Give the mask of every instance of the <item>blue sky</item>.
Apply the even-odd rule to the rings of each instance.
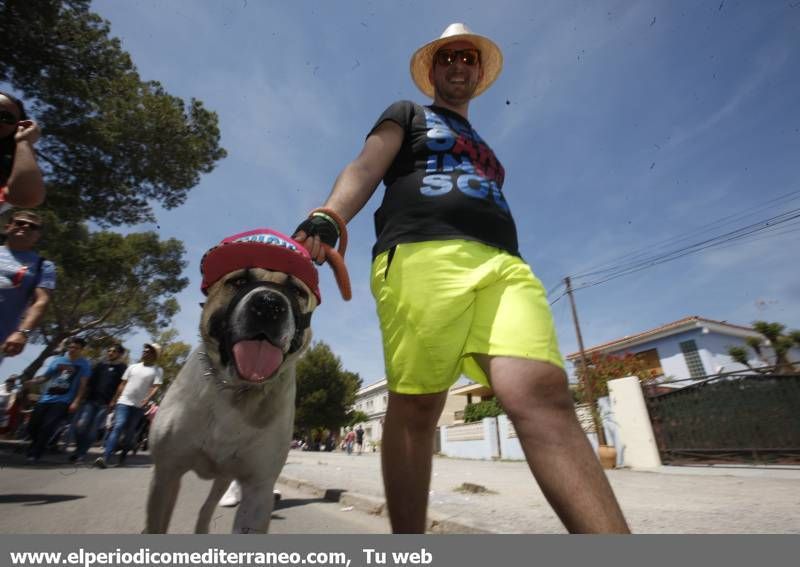
[[[218,113],[227,158],[192,191],[184,207],[158,213],[158,224],[140,226],[185,241],[191,286],[178,297],[183,308],[174,321],[184,341],[196,344],[200,295],[199,261],[204,251],[228,235],[263,226],[290,233],[307,212],[324,201],[338,172],[359,153],[365,135],[384,108],[399,98],[427,102],[410,81],[407,62],[415,49],[438,36],[449,23],[459,20],[499,43],[506,65],[496,84],[470,106],[470,121],[499,156],[507,171],[504,192],[517,222],[522,253],[549,290],[563,278],[665,240],[689,234],[689,244],[709,236],[698,231],[719,218],[747,212],[728,229],[800,207],[800,193],[756,212],[771,200],[800,190],[800,3],[794,0],[633,2],[511,1],[445,3],[417,0],[314,2],[103,0],[92,3],[133,58],[143,79],[159,80],[170,93],[185,98],[196,97]],[[763,318],[800,328],[799,225],[788,223],[781,235],[756,239],[692,255],[576,292],[576,301],[587,347],[692,315],[744,324]],[[346,369],[359,373],[365,385],[383,377],[381,342],[368,280],[373,214],[381,199],[382,185],[350,227],[349,268],[355,297],[348,304],[340,298],[328,267],[321,267],[323,303],[314,316],[315,337],[331,345]],[[578,349],[567,300],[552,306],[563,353]],[[22,368],[36,353],[3,363],[4,374]],[[137,334],[125,342],[138,353],[146,336]]]

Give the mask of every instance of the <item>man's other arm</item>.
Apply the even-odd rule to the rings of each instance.
[[[372,195],[396,157],[402,145],[404,134],[403,128],[395,122],[386,120],[368,137],[359,155],[343,169],[337,178],[324,207],[332,209],[342,217],[345,222],[349,222],[363,207]],[[321,263],[325,258],[325,253],[321,246],[319,237],[310,237],[306,243],[306,234],[302,230],[294,236],[297,241],[302,242],[317,262]]]
[[[41,319],[50,300],[52,290],[39,287],[34,290],[33,301],[26,310],[20,323],[17,328],[30,330],[35,329]],[[3,351],[9,356],[13,356],[22,352],[27,344],[28,337],[24,334],[16,331],[10,334],[3,345]],[[13,349],[12,345],[18,347]]]

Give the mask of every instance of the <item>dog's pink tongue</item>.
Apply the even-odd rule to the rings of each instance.
[[[244,380],[259,382],[271,376],[283,361],[283,354],[281,350],[267,341],[246,340],[236,343],[233,348],[233,352],[239,374]]]

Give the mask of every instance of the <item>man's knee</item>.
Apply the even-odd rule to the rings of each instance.
[[[537,411],[546,410],[574,411],[574,404],[569,391],[567,378],[564,370],[552,364],[531,360],[515,359],[511,365],[494,365],[496,369],[492,376],[493,389],[504,408],[511,417],[529,415]]]

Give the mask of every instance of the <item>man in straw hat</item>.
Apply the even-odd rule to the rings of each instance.
[[[425,531],[435,428],[449,389],[462,373],[492,389],[513,422],[534,477],[570,532],[628,532],[628,527],[608,482],[575,415],[545,291],[519,253],[515,225],[502,190],[504,170],[497,157],[468,121],[469,102],[493,84],[502,69],[503,57],[498,45],[457,22],[448,26],[439,38],[417,49],[410,61],[411,76],[419,89],[434,101],[426,107],[407,101],[395,102],[382,114],[367,137],[361,153],[340,174],[325,205],[348,221],[358,213],[383,178],[387,190],[375,217],[377,241],[373,249],[371,284],[382,329],[387,377],[390,393],[381,446],[384,483],[392,529],[396,533],[421,533]],[[322,243],[332,246],[337,242],[337,225],[324,215],[315,215],[300,224],[295,234],[319,263],[326,260]]]

